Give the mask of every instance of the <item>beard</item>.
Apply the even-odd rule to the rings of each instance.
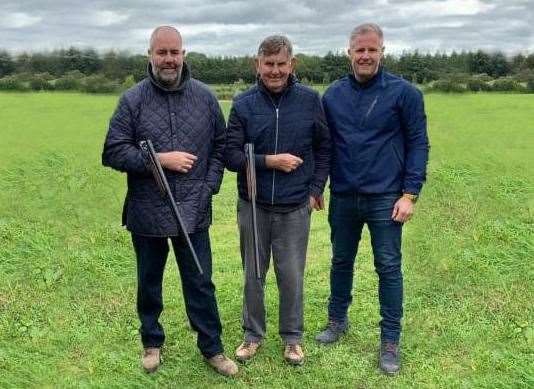
[[[165,86],[169,87],[173,87],[178,85],[181,79],[182,67],[181,65],[177,65],[172,72],[163,67],[159,67],[152,62],[153,75],[158,82]]]

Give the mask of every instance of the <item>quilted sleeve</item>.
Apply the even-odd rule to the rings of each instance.
[[[126,97],[122,96],[114,113],[110,121],[108,132],[105,141],[102,156],[102,164],[122,172],[144,175],[149,175],[151,174],[147,160],[135,142],[134,113]]]

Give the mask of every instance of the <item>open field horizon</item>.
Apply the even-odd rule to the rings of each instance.
[[[137,332],[135,261],[129,235],[119,224],[125,189],[125,176],[101,166],[100,155],[109,120],[119,96],[45,93],[0,93],[0,129],[3,145],[0,161],[0,387],[55,387],[59,386],[132,387],[151,386],[218,387],[225,385],[271,387],[534,387],[534,379],[534,185],[534,95],[474,94],[425,96],[431,149],[428,179],[413,220],[404,227],[403,262],[405,285],[405,307],[402,341],[403,368],[399,377],[382,377],[377,368],[378,324],[377,278],[373,268],[368,232],[364,236],[358,258],[353,304],[349,311],[352,328],[334,347],[318,347],[312,338],[326,323],[326,304],[329,292],[330,241],[326,212],[314,213],[305,276],[305,365],[299,369],[285,365],[282,356],[282,344],[277,334],[277,292],[272,270],[269,274],[265,293],[268,313],[267,338],[256,360],[242,367],[237,379],[221,378],[208,368],[195,346],[195,334],[188,329],[175,262],[170,255],[164,281],[164,311],[161,319],[167,334],[163,366],[157,374],[147,375],[140,369],[139,356],[141,347]],[[214,276],[226,351],[231,357],[242,338],[240,325],[242,282],[237,233],[235,175],[227,172],[220,192],[214,199],[214,215],[211,235],[214,260]],[[227,116],[230,102],[221,102]]]

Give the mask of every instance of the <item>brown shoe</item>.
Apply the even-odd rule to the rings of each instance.
[[[287,344],[285,348],[284,355],[285,360],[289,363],[293,365],[302,365],[304,362],[304,354],[302,349],[300,345],[298,344]]]
[[[249,360],[254,357],[261,344],[262,343],[258,342],[244,341],[236,350],[235,354],[238,361],[243,363]]]
[[[160,348],[154,347],[145,348],[142,357],[142,363],[144,370],[148,373],[153,373],[159,368],[161,361]]]
[[[206,360],[211,367],[218,373],[225,376],[235,376],[238,372],[238,368],[235,362],[228,358],[223,354],[218,354]]]

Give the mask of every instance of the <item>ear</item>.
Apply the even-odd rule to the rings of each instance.
[[[255,66],[256,70],[256,73],[259,73],[260,60],[258,56],[257,55],[254,59]]]
[[[292,72],[294,71],[296,66],[298,62],[298,58],[294,57],[292,57],[290,61],[291,67],[292,68]]]
[[[350,58],[351,54],[351,51],[350,46],[347,50],[347,54]]]
[[[384,46],[382,46],[381,51],[381,58],[385,57],[384,56],[385,51],[386,47]]]
[[[182,51],[182,55],[185,56],[186,52],[186,51],[184,48]]]

